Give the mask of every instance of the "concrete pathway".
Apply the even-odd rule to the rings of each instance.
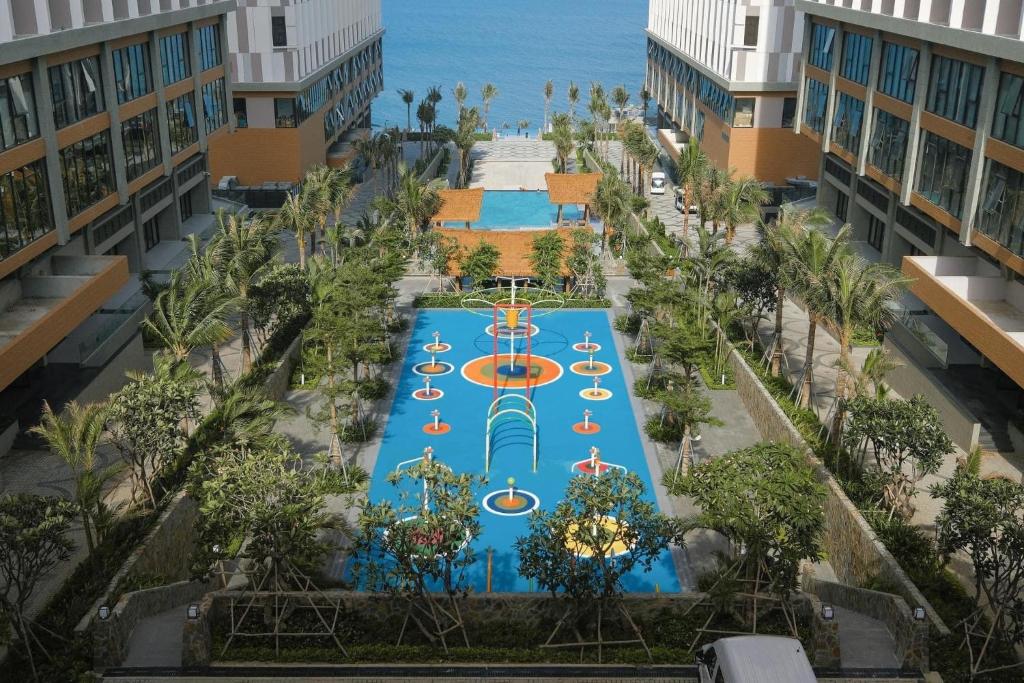
[[[834,607],[836,620],[839,626],[839,636],[842,668],[851,668],[899,669],[899,663],[896,658],[896,644],[883,622],[854,611],[840,607]]]
[[[474,163],[469,187],[483,187],[490,190],[546,190],[545,173],[553,172],[552,159],[556,156],[553,142],[534,139],[513,139],[476,143],[471,153]]]
[[[180,666],[183,646],[183,629],[188,603],[171,608],[164,612],[142,619],[136,626],[129,641],[128,654],[122,666],[127,667],[145,667]]]

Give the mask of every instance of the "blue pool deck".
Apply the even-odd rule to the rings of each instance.
[[[547,190],[528,190],[524,191],[506,190],[485,190],[479,219],[471,224],[473,229],[483,229],[547,228],[554,226],[557,218],[557,205],[551,204]],[[563,220],[575,221],[582,218],[582,210],[575,205],[563,205]],[[462,228],[465,224],[461,222],[447,223],[445,227]]]
[[[539,496],[541,509],[550,510],[561,499],[571,476],[586,476],[572,470],[573,463],[587,458],[591,445],[600,448],[603,462],[618,464],[642,476],[649,500],[657,504],[655,491],[614,338],[607,311],[559,311],[534,319],[540,331],[533,338],[533,353],[561,364],[563,373],[555,382],[533,389],[532,394],[538,416],[539,445],[538,472],[531,472],[531,451],[527,429],[502,431],[494,443],[488,484],[481,488],[479,499],[492,491],[507,490],[506,479],[514,476],[517,487]],[[399,490],[385,478],[400,462],[420,457],[426,445],[434,448],[434,457],[459,472],[484,473],[486,411],[492,400],[492,387],[471,383],[460,373],[464,363],[492,354],[493,340],[484,329],[491,323],[489,310],[485,316],[462,310],[422,310],[416,315],[401,373],[374,467],[369,499],[399,501]],[[481,592],[486,588],[487,548],[493,549],[493,590],[522,592],[535,589],[517,571],[518,560],[514,547],[515,539],[526,532],[527,516],[498,516],[480,507],[481,535],[472,542],[479,558],[469,574],[474,589]],[[570,364],[588,359],[571,345],[582,341],[585,329],[592,333],[591,341],[601,346],[594,359],[611,364],[613,370],[601,378],[601,388],[611,390],[611,399],[590,402],[581,397],[579,391],[594,387],[592,378],[571,373]],[[424,380],[412,370],[416,364],[431,361],[423,346],[432,343],[435,329],[441,333],[441,342],[453,345],[450,351],[437,355],[437,360],[453,364],[454,372],[432,379],[433,387],[445,392],[441,398],[425,402],[412,397]],[[666,552],[649,573],[637,573],[623,580],[628,590],[638,592],[677,592],[681,588],[671,554]],[[601,430],[595,435],[580,435],[571,426],[582,420],[583,409],[590,409]],[[423,431],[433,409],[439,409],[442,422],[452,425],[450,433],[430,436]],[[508,352],[508,340],[500,342],[500,351]],[[525,351],[522,340],[516,346]]]

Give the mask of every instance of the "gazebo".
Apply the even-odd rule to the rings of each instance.
[[[589,221],[591,200],[603,175],[599,173],[583,173],[579,174],[557,173],[545,173],[550,203],[558,205],[556,224],[561,226],[563,204],[584,205],[583,221]]]
[[[446,228],[436,230],[444,236],[455,241],[462,253],[468,253],[485,241],[498,249],[500,257],[495,276],[515,276],[520,277],[536,275],[530,258],[533,248],[533,242],[536,237],[548,231],[540,230],[470,230]],[[453,255],[449,263],[449,272],[461,279],[463,275],[461,261]],[[572,239],[572,231],[567,229],[558,229],[567,252]],[[563,257],[561,275],[568,278],[572,273]]]
[[[471,229],[471,223],[479,220],[484,193],[484,188],[473,188],[469,189],[445,189],[438,191],[441,199],[441,206],[438,212],[432,219],[433,224],[438,228],[443,227],[445,223],[465,222],[465,229]]]

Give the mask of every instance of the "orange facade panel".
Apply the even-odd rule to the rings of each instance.
[[[803,176],[814,179],[818,176],[820,156],[820,146],[807,136],[795,134],[791,128],[731,128],[727,167],[735,168],[737,176],[752,176],[757,179],[781,185],[785,184],[787,177]]]

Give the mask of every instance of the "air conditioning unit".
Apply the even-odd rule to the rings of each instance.
[[[218,190],[228,190],[233,189],[239,185],[238,181],[237,176],[225,176],[220,179],[218,186]]]

